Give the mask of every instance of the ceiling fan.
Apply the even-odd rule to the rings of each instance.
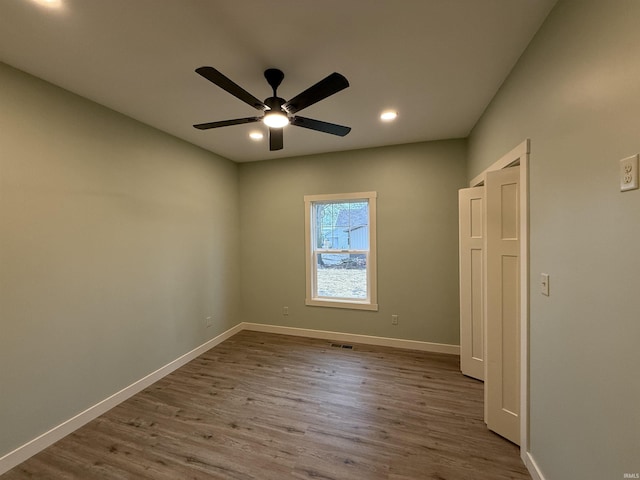
[[[262,102],[214,68],[209,66],[203,66],[194,70],[200,75],[234,96],[256,109],[265,113],[261,116],[250,117],[198,124],[193,125],[196,129],[204,130],[228,126],[262,121],[269,129],[269,142],[271,151],[283,149],[283,127],[289,124],[300,127],[340,136],[346,136],[352,128],[344,126],[295,115],[299,111],[310,106],[348,87],[349,83],[343,75],[334,72],[325,78],[288,101],[277,96],[277,89],[284,78],[284,73],[280,70],[272,68],[265,71],[264,75],[268,83],[272,87],[273,95]]]

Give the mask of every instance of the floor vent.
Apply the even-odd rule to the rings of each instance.
[[[334,348],[351,349],[353,349],[353,345],[341,344],[331,343],[330,346]]]

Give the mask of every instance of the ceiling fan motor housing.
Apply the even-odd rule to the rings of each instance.
[[[271,112],[282,112],[285,116],[287,114],[282,107],[285,102],[284,99],[277,96],[277,89],[284,78],[284,73],[278,69],[273,68],[265,70],[264,75],[267,81],[273,90],[273,96],[265,99],[265,104]]]
[[[277,111],[286,114],[286,113],[282,107],[282,106],[285,102],[285,100],[284,99],[279,97],[274,96],[266,99],[265,100],[265,106],[266,104],[270,111]]]

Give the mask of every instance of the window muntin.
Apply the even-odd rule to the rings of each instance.
[[[364,193],[305,196],[307,287],[306,305],[312,305],[377,310],[375,227],[376,192]]]

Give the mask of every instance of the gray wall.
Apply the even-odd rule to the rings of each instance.
[[[469,141],[469,179],[527,137],[531,138],[530,201],[531,237],[531,452],[546,479],[622,479],[624,473],[640,473],[640,246],[640,190],[620,194],[618,179],[618,159],[640,152],[640,27],[640,4],[637,0],[559,1],[474,130]],[[540,272],[550,273],[551,297],[540,296],[537,285]]]
[[[240,165],[241,211],[242,317],[244,321],[450,344],[459,344],[457,216],[457,190],[466,184],[466,141],[452,140],[345,152]],[[304,194],[347,193],[361,191],[378,191],[378,312],[305,306]],[[391,314],[400,315],[399,325],[391,326]],[[282,306],[289,306],[289,316],[282,316]]]
[[[236,165],[0,63],[0,267],[0,456],[6,453],[169,362],[239,322],[238,178]],[[206,329],[203,318],[212,314],[215,325]]]

